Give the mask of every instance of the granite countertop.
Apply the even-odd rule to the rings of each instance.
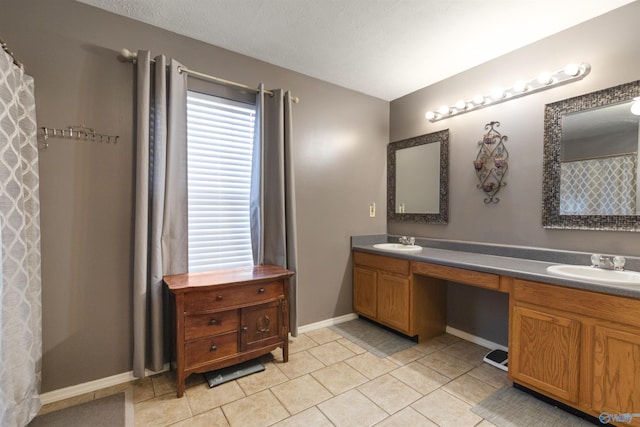
[[[640,299],[640,285],[612,284],[605,284],[594,281],[586,281],[557,275],[547,272],[547,267],[559,264],[590,265],[590,253],[546,249],[504,245],[492,245],[470,242],[417,238],[415,244],[424,247],[420,253],[403,253],[377,249],[372,246],[377,243],[398,242],[398,236],[378,235],[369,236],[353,236],[351,240],[352,250],[405,259],[449,266],[502,275],[574,288]],[[625,256],[626,260],[625,269],[632,271],[640,271],[640,258]]]

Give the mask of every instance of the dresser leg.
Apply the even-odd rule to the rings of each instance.
[[[283,344],[282,350],[283,360],[284,363],[288,362],[288,341],[288,337],[285,337]]]
[[[185,389],[185,377],[184,373],[179,370],[176,372],[177,380],[177,398],[181,398],[183,396]]]

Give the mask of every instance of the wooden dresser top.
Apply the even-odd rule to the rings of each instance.
[[[185,291],[190,289],[211,286],[230,284],[244,284],[276,280],[291,277],[294,273],[282,267],[274,265],[264,265],[260,266],[232,268],[211,271],[170,275],[163,276],[163,280],[171,291]]]

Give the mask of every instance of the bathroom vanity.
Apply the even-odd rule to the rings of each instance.
[[[370,243],[354,238],[353,249],[354,277],[354,312],[421,340],[444,333],[446,325],[446,281],[475,286],[509,294],[509,359],[508,372],[510,380],[597,418],[603,413],[620,414],[640,412],[640,286],[613,286],[567,279],[550,275],[545,268],[555,263],[541,260],[545,255],[528,249],[519,255],[530,255],[537,259],[521,258],[476,252],[452,249],[441,242],[436,242],[435,247],[424,247],[421,253],[399,253],[377,250]],[[630,425],[640,425],[640,417],[633,417]]]
[[[283,362],[288,362],[288,348],[289,318],[288,311],[289,279],[294,273],[278,266],[267,265],[263,266],[226,269],[208,272],[180,274],[165,276],[164,281],[170,292],[171,297],[173,334],[175,338],[174,355],[177,383],[177,397],[181,397],[185,389],[185,380],[191,373],[202,373],[226,367],[264,355],[279,347],[283,348]]]

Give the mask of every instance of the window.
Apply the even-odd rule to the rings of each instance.
[[[187,101],[187,150],[188,172],[188,259],[190,272],[253,265],[250,233],[249,202],[255,110],[255,106],[209,95],[189,91]]]

